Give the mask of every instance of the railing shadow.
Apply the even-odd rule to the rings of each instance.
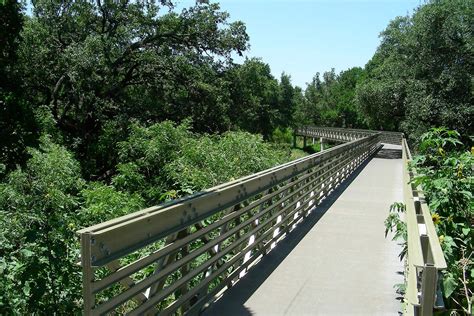
[[[283,240],[279,242],[273,250],[262,258],[258,264],[248,271],[246,275],[234,286],[224,292],[223,296],[200,314],[203,315],[244,315],[253,315],[252,311],[244,305],[245,303],[292,251],[306,235],[319,221],[338,198],[350,185],[370,161],[377,156],[382,149],[377,152],[363,163],[328,196],[314,210]]]

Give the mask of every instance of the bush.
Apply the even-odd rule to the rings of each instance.
[[[273,132],[271,136],[271,141],[276,143],[283,144],[292,144],[293,138],[293,133],[291,129],[289,128],[276,128]]]
[[[110,185],[105,185],[98,182],[89,183],[86,188],[81,191],[81,197],[83,200],[83,206],[81,210],[81,225],[85,227],[89,226],[119,217],[139,210],[144,207],[143,199],[136,193],[129,194],[129,193],[119,191]]]
[[[145,127],[138,124],[132,124],[130,130],[130,135],[125,141],[118,143],[119,161],[117,168],[118,174],[112,178],[112,182],[115,187],[120,190],[140,194],[145,200],[147,205],[159,204],[164,198],[163,194],[169,191],[171,182],[169,176],[164,170],[167,164],[176,159],[180,156],[182,149],[186,146],[189,141],[195,137],[190,131],[190,122],[185,122],[179,126],[169,120],[161,123]]]
[[[424,134],[421,138],[419,149],[419,155],[413,158],[413,167],[417,169],[418,175],[414,180],[415,184],[420,184],[425,192],[427,199],[448,266],[443,279],[444,294],[448,302],[448,307],[453,309],[462,308],[466,312],[469,308],[472,315],[473,292],[466,292],[465,288],[474,289],[474,201],[473,197],[474,187],[474,160],[471,152],[465,151],[463,144],[459,141],[460,137],[459,133],[441,128],[435,128]]]
[[[118,174],[111,180],[117,188],[132,193],[140,193],[148,205],[156,204],[166,200],[176,198],[263,170],[289,160],[289,152],[264,142],[261,136],[243,132],[228,132],[222,135],[200,135],[191,133],[189,122],[179,125],[168,121],[145,127],[134,124],[129,138],[119,144],[119,154],[120,163],[117,168]]]
[[[78,257],[78,248],[76,244],[75,229],[77,220],[78,194],[84,184],[80,176],[79,166],[70,153],[60,146],[53,144],[47,137],[43,137],[39,149],[30,149],[30,158],[25,169],[13,171],[6,177],[6,181],[0,184],[0,271],[2,278],[0,285],[0,314],[70,314],[78,311],[79,305],[81,280],[79,269],[75,264]]]
[[[180,156],[165,167],[165,171],[170,177],[172,187],[183,193],[198,191],[272,167],[281,163],[288,159],[288,155],[287,151],[279,150],[264,142],[261,136],[251,134],[244,132],[229,132],[219,136],[206,136],[196,139],[190,140],[186,146],[182,148]]]

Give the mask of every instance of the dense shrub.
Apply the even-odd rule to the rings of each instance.
[[[99,223],[121,216],[134,212],[144,207],[143,199],[136,193],[130,194],[126,192],[122,192],[118,190],[111,185],[107,185],[97,182],[89,183],[81,192],[81,197],[83,201],[83,206],[81,210],[81,226],[88,226]]]
[[[474,160],[472,155],[459,140],[460,136],[456,131],[452,131],[441,128],[436,128],[426,133],[422,136],[419,148],[419,155],[413,158],[413,167],[418,171],[418,176],[414,178],[414,182],[421,185],[424,189],[441,244],[448,266],[444,274],[443,281],[444,294],[447,299],[448,307],[454,310],[461,310],[472,315],[474,280],[474,201],[473,197],[474,187]]]
[[[186,146],[182,148],[179,157],[167,165],[165,169],[170,178],[172,186],[176,189],[184,192],[200,190],[272,167],[288,160],[287,151],[278,150],[272,146],[264,142],[261,136],[252,134],[245,132],[229,132],[219,136],[205,136],[198,139],[190,139]]]
[[[79,166],[70,153],[63,148],[52,143],[47,137],[43,137],[39,149],[30,150],[31,157],[23,170],[19,169],[9,173],[4,183],[0,183],[0,272],[1,276],[0,289],[0,314],[28,314],[37,313],[47,315],[58,313],[69,314],[76,309],[81,293],[80,288],[81,282],[79,268],[74,264],[78,254],[74,229],[78,217],[79,193],[85,184],[79,176]]]
[[[291,144],[293,140],[293,131],[289,128],[276,128],[273,132],[271,136],[271,141],[276,143],[285,144]]]
[[[118,188],[133,193],[140,193],[148,204],[158,203],[165,200],[182,196],[265,169],[289,160],[289,151],[264,142],[261,136],[243,132],[228,132],[221,135],[200,135],[192,133],[188,122],[179,125],[167,121],[146,127],[137,124],[132,126],[130,136],[126,141],[119,143],[119,158],[120,162],[117,168],[118,173],[111,182]]]

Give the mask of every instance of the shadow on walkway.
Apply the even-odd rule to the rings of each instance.
[[[231,288],[224,292],[221,298],[202,312],[202,315],[253,315],[254,313],[245,306],[245,303],[252,295],[265,281],[279,265],[292,251],[306,235],[319,221],[338,198],[349,186],[371,160],[379,155],[382,149],[364,162],[318,206],[284,239],[278,243],[274,249],[263,257],[254,267],[250,269],[244,277]]]
[[[402,157],[402,150],[400,149],[385,148],[383,147],[374,157],[374,158],[389,159],[401,159]]]

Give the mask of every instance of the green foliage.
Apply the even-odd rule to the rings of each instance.
[[[448,299],[450,308],[462,308],[466,311],[470,309],[472,314],[472,300],[473,294],[465,291],[465,286],[469,289],[474,288],[474,278],[471,274],[474,267],[474,200],[473,196],[474,188],[474,160],[471,152],[466,151],[459,139],[461,135],[455,131],[451,131],[444,128],[434,128],[422,136],[419,148],[419,155],[413,158],[413,166],[419,174],[414,178],[414,183],[423,187],[441,243],[448,266],[444,276],[444,294]]]
[[[170,121],[165,122],[145,127],[135,123],[131,127],[130,135],[125,141],[118,143],[119,161],[117,168],[118,173],[113,177],[112,182],[118,189],[127,191],[131,193],[138,193],[144,198],[148,205],[156,204],[162,201],[162,195],[166,192],[175,188],[170,188],[171,181],[168,174],[164,170],[168,164],[178,158],[182,150],[194,136],[190,131],[189,121],[178,126]]]
[[[0,313],[30,314],[34,313],[47,314],[70,314],[79,307],[80,287],[81,283],[79,269],[75,264],[78,257],[78,248],[76,244],[75,231],[79,201],[77,195],[85,184],[79,176],[80,172],[78,163],[73,159],[72,155],[63,148],[52,143],[47,137],[43,137],[39,149],[30,150],[31,157],[24,170],[18,169],[8,175],[5,182],[0,184],[0,269],[2,277],[0,303]]]
[[[35,123],[30,104],[22,98],[23,92],[20,88],[21,79],[18,74],[17,67],[18,62],[17,53],[17,48],[21,41],[20,33],[23,25],[22,4],[15,0],[0,1],[0,163],[4,164],[8,170],[12,170],[18,165],[23,165],[27,157],[26,147],[35,144],[37,136]]]
[[[241,66],[237,66],[228,73],[231,78],[230,88],[233,105],[230,110],[230,118],[235,126],[247,131],[254,133],[259,133],[268,138],[275,127],[280,123],[280,119],[278,110],[279,94],[279,87],[278,82],[272,75],[269,65],[256,58],[252,58],[245,61]]]
[[[280,98],[278,103],[279,121],[278,125],[285,127],[289,126],[294,127],[294,116],[298,100],[295,95],[299,92],[291,85],[291,77],[284,73],[282,73],[279,86],[280,94]]]
[[[244,132],[230,132],[219,135],[198,135],[191,132],[189,121],[179,125],[167,121],[147,127],[133,124],[129,138],[119,144],[119,158],[120,162],[117,167],[118,173],[113,177],[112,182],[117,188],[133,193],[140,193],[148,205],[182,196],[268,168],[288,160],[288,151],[280,150],[269,144],[263,142],[262,137]]]
[[[0,162],[4,164],[8,170],[13,170],[19,165],[24,165],[27,159],[28,154],[26,148],[36,144],[38,134],[36,128],[36,122],[30,104],[26,102],[21,97],[17,91],[4,91],[0,86]]]
[[[313,79],[307,86],[304,95],[304,100],[297,103],[295,118],[299,125],[304,125],[309,124],[314,125],[359,128],[365,128],[366,126],[361,117],[358,109],[356,105],[355,94],[357,85],[365,79],[365,70],[355,67],[341,72],[338,76],[333,69],[323,74],[323,81],[321,81],[319,72],[316,74]]]
[[[201,135],[190,132],[190,121],[179,125],[167,121],[147,127],[132,123],[129,138],[118,144],[119,162],[110,184],[99,182],[86,182],[80,176],[81,170],[73,155],[62,146],[53,143],[50,136],[42,136],[39,149],[29,149],[30,157],[25,167],[6,173],[4,182],[0,182],[0,273],[2,277],[0,284],[0,314],[77,314],[81,307],[81,282],[80,269],[76,264],[79,259],[79,245],[75,233],[78,229],[118,217],[157,203],[182,196],[280,164],[290,159],[289,151],[277,148],[272,144],[263,142],[262,136],[241,132],[230,132],[219,135]],[[100,294],[105,297],[117,289],[113,288]],[[145,252],[156,250],[156,246],[142,250]],[[1,165],[1,173],[5,173],[5,166]],[[133,261],[136,257],[126,259]]]
[[[64,137],[64,144],[76,153],[87,175],[97,179],[104,175],[113,167],[115,152],[110,150],[104,152],[100,143],[108,126],[112,121],[118,130],[116,142],[124,139],[130,120],[135,119],[142,122],[159,121],[170,118],[178,122],[192,115],[196,130],[213,132],[227,129],[230,123],[226,117],[230,104],[228,85],[223,79],[223,70],[231,65],[231,53],[241,54],[247,47],[248,37],[242,22],[228,22],[228,13],[220,11],[219,4],[198,3],[177,13],[173,9],[173,3],[168,1],[150,2],[103,2],[65,1],[61,2],[33,1],[33,15],[25,21],[21,34],[22,41],[18,50],[19,59],[18,68],[23,79],[22,88],[28,91],[27,100],[36,105],[45,106]]]
[[[430,1],[420,7],[410,16],[395,18],[381,34],[381,44],[372,59],[366,66],[367,78],[357,89],[357,101],[369,127],[374,129],[403,130],[413,141],[418,142],[420,136],[432,126],[444,126],[457,129],[462,135],[472,133],[472,124],[474,112],[472,86],[474,67],[473,56],[473,29],[474,7],[470,1],[458,0],[443,0],[439,1]]]
[[[23,24],[23,17],[21,13],[22,5],[20,2],[13,0],[7,0],[0,3],[0,60],[0,87],[11,86],[15,84],[10,82],[12,73],[13,61],[16,61],[17,57],[17,48],[20,42],[19,34]]]
[[[303,156],[304,151],[290,150],[291,128],[308,124],[385,129],[402,129],[414,139],[434,123],[458,127],[463,134],[472,130],[472,6],[466,1],[432,1],[420,7],[413,16],[395,19],[382,34],[382,44],[364,70],[356,67],[337,74],[332,70],[315,76],[304,90],[292,85],[290,76],[283,73],[278,81],[272,74],[269,65],[257,58],[247,59],[241,65],[233,63],[232,54],[241,55],[247,48],[249,39],[242,21],[229,22],[229,15],[217,5],[201,1],[177,13],[173,1],[143,2],[32,1],[30,16],[26,16],[20,1],[0,1],[0,275],[0,314],[75,314],[80,308],[80,273],[77,265],[78,246],[74,233],[77,229],[126,214],[148,206],[196,192]],[[469,253],[472,249],[472,154],[459,152],[460,144],[456,133],[440,129],[422,137],[421,156],[414,159],[420,175],[416,180],[425,187],[446,254],[452,264],[445,277],[445,294],[464,303],[460,295],[462,267],[472,267]],[[393,209],[386,228],[403,231],[399,213]],[[319,143],[305,148],[307,152],[319,152]]]
[[[288,160],[287,151],[280,151],[268,144],[264,143],[261,136],[256,135],[244,132],[229,132],[219,136],[205,136],[198,139],[190,140],[187,145],[182,149],[178,158],[165,167],[165,171],[170,175],[170,179],[177,190],[185,192],[189,190],[195,191],[200,190],[254,173],[274,166],[282,163]]]
[[[443,293],[446,299],[446,307],[453,311],[461,310],[467,314],[472,314],[474,278],[474,202],[472,191],[474,193],[474,160],[471,152],[465,151],[458,132],[449,130],[445,128],[434,128],[422,135],[419,147],[419,154],[413,158],[411,167],[418,172],[412,180],[415,185],[420,185],[425,193],[448,267],[444,272],[443,283]],[[401,221],[398,212],[393,211],[393,207],[402,210],[404,205],[394,204],[389,216],[386,221],[386,231],[395,230],[395,238],[401,237],[406,245],[406,225]],[[401,255],[403,257],[406,252],[406,246]]]
[[[387,237],[389,233],[393,233],[392,240],[396,241],[400,240],[401,242],[402,250],[399,256],[400,260],[403,260],[407,254],[408,249],[407,238],[407,227],[404,219],[399,216],[406,212],[406,206],[400,202],[396,202],[390,206],[389,215],[384,222],[385,224],[385,237]]]
[[[293,131],[289,128],[279,128],[277,127],[273,132],[271,137],[271,141],[280,144],[290,144],[291,146],[293,139]]]
[[[136,193],[131,194],[119,191],[111,185],[105,185],[101,183],[89,183],[81,192],[81,197],[83,200],[83,206],[80,214],[81,218],[80,225],[86,227],[122,216],[139,210],[144,208],[144,203],[142,198]]]

